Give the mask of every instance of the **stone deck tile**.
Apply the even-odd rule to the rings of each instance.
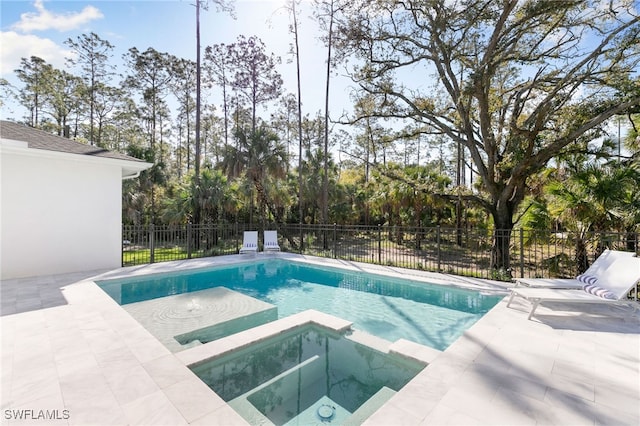
[[[365,422],[369,425],[494,424],[545,424],[640,425],[640,322],[638,311],[622,307],[596,305],[573,307],[557,304],[540,307],[531,322],[526,320],[529,307],[525,301],[515,301],[508,310],[504,300],[444,352],[429,355],[432,363]],[[192,374],[179,354],[172,354],[91,281],[92,273],[4,281],[0,283],[2,303],[0,320],[1,342],[2,410],[36,409],[69,410],[70,419],[58,420],[50,424],[84,425],[165,424],[238,425],[247,423]],[[245,262],[247,257],[231,256],[224,259],[173,262],[111,271],[110,276],[208,266],[225,262]],[[6,424],[30,424],[34,422],[4,419]],[[457,284],[473,285],[476,280],[457,279]],[[286,258],[309,259],[283,253]],[[283,321],[290,326],[301,319]],[[261,338],[247,335],[242,341]],[[433,276],[415,271],[414,276]],[[312,262],[341,263],[316,259]],[[317,314],[304,314],[307,321]],[[437,276],[444,281],[453,277]],[[367,265],[354,265],[359,270]]]

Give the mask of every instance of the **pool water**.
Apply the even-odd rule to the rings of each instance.
[[[162,274],[103,281],[98,283],[114,300],[123,305],[173,295],[222,286],[277,306],[279,319],[309,309],[315,309],[353,322],[353,327],[389,341],[395,341],[402,338],[443,351],[448,346],[495,305],[504,296],[485,294],[475,291],[334,268],[314,266],[298,262],[276,259],[259,261],[185,272]]]
[[[236,352],[191,367],[192,371],[251,424],[265,424],[267,420],[275,425],[343,424],[360,424],[424,368],[423,364],[394,355],[382,353],[332,332],[315,326],[306,326]]]

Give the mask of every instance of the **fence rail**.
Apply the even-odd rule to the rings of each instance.
[[[382,226],[361,226],[278,224],[266,228],[277,229],[280,247],[284,251],[362,262],[449,273],[458,275],[505,280],[515,277],[572,277],[583,271],[605,248],[640,252],[639,233],[593,233],[580,236],[574,233],[557,233],[521,229],[510,232],[510,248],[507,259],[502,259],[501,264],[510,266],[508,270],[494,268],[491,253],[496,235],[506,235],[507,231],[476,230],[434,227],[429,228]],[[232,254],[238,253],[244,230],[257,229],[246,224],[217,224],[213,225],[157,226],[123,226],[122,266]]]

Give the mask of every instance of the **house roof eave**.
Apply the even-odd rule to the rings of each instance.
[[[153,166],[153,163],[145,162],[141,160],[133,161],[133,160],[105,157],[101,157],[56,151],[34,148],[30,148],[26,142],[7,139],[0,139],[0,152],[14,153],[27,156],[62,159],[74,162],[84,162],[106,164],[114,166],[119,166],[121,170],[121,176],[123,180],[138,177],[141,172],[148,169]]]

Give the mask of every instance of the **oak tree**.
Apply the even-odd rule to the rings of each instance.
[[[597,138],[605,122],[615,115],[639,109],[640,97],[636,73],[639,59],[640,20],[634,0],[604,2],[585,0],[355,0],[337,23],[340,49],[356,58],[351,75],[364,93],[374,96],[378,102],[374,115],[410,121],[423,127],[423,131],[445,135],[469,152],[481,182],[482,192],[465,195],[467,199],[480,204],[491,214],[496,231],[492,253],[492,268],[509,271],[509,245],[515,214],[527,192],[527,180],[543,169],[550,160],[579,140]]]

